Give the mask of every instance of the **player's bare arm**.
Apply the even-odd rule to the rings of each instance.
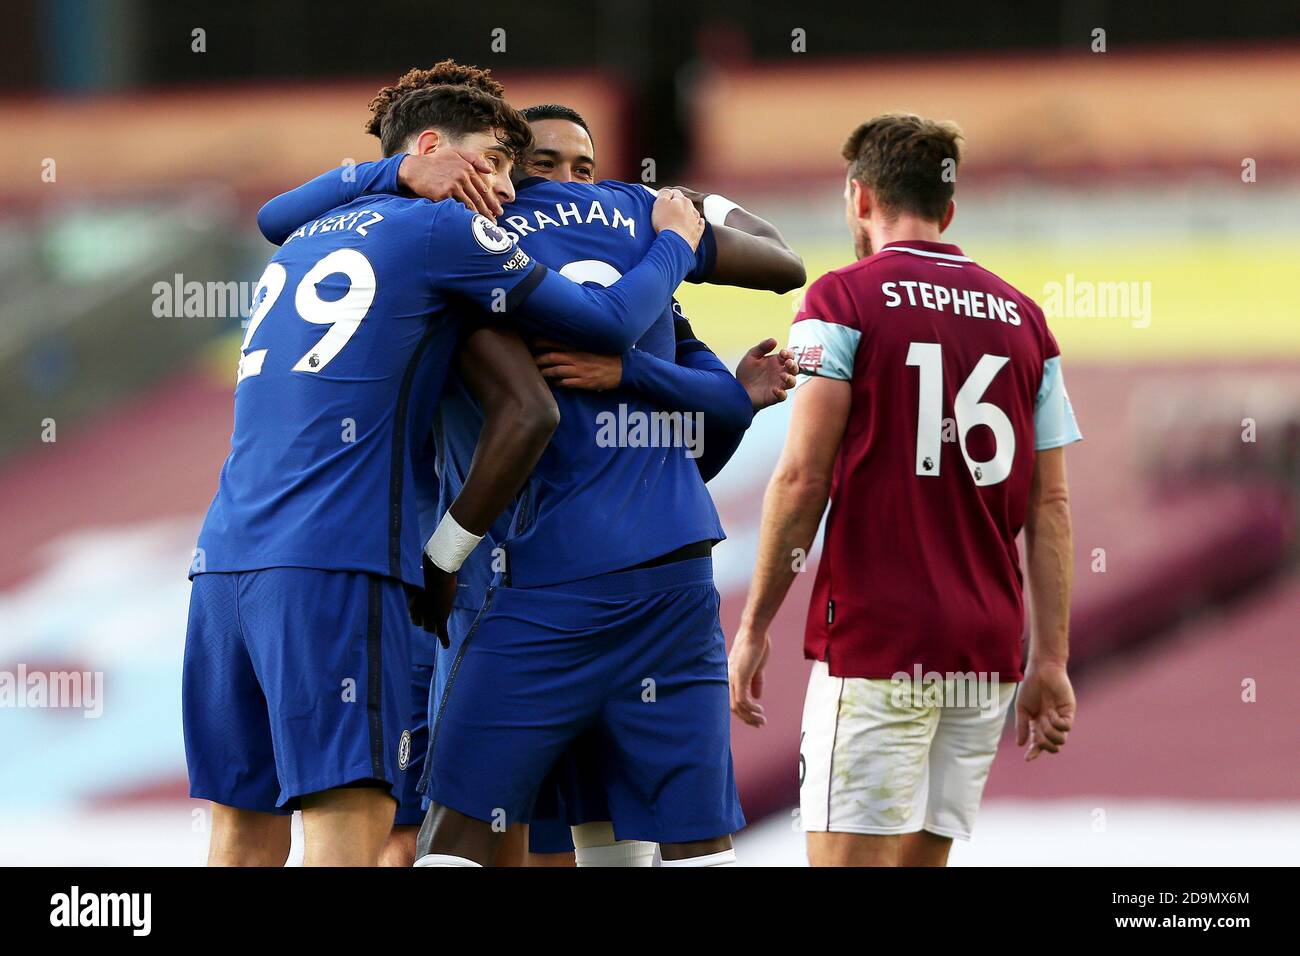
[[[484,533],[518,493],[557,426],[560,414],[548,388],[533,367],[531,354],[517,333],[497,328],[482,328],[469,336],[461,350],[458,363],[460,373],[484,410],[485,421],[464,487],[449,509],[463,526],[477,534]]]
[[[1027,509],[1025,531],[1031,611],[1031,625],[1027,666],[1016,704],[1017,745],[1028,745],[1025,760],[1035,760],[1042,752],[1057,753],[1064,746],[1075,717],[1076,703],[1067,672],[1069,612],[1072,576],[1072,537],[1068,490],[1063,447],[1037,452]]]
[[[674,186],[691,200],[708,222],[713,223],[716,246],[716,261],[709,283],[784,293],[802,287],[806,281],[806,273],[802,259],[786,242],[778,229],[772,224],[718,194],[705,194],[689,188]]]
[[[462,376],[484,411],[484,422],[464,486],[451,505],[447,516],[428,544],[424,558],[425,595],[420,607],[412,607],[412,618],[447,644],[446,623],[455,591],[455,572],[463,559],[520,491],[559,423],[559,413],[553,397],[533,364],[530,352],[516,333],[496,328],[481,328],[470,335],[461,349],[458,365]]]
[[[850,383],[828,378],[813,378],[799,388],[784,449],[764,497],[758,550],[753,579],[728,663],[732,713],[751,726],[762,727],[766,721],[761,703],[764,668],[770,648],[769,627],[793,581],[799,555],[807,556],[828,501],[834,464],[848,418],[851,401]]]

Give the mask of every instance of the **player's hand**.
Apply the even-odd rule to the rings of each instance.
[[[622,375],[622,361],[620,356],[589,353],[552,341],[538,341],[535,345],[543,350],[533,358],[543,377],[552,385],[596,391],[603,391],[620,387]]]
[[[770,650],[770,641],[766,632],[759,633],[742,629],[736,638],[728,659],[728,664],[731,710],[740,720],[754,727],[765,727],[766,719],[763,707],[758,702],[763,690],[763,672]]]
[[[754,410],[758,411],[786,400],[788,390],[794,388],[798,368],[792,352],[786,349],[772,352],[777,345],[777,339],[768,338],[751,348],[741,360],[736,369],[735,376],[748,393]]]
[[[449,198],[457,200],[471,210],[495,220],[502,212],[502,206],[485,176],[494,170],[481,153],[446,146],[428,154],[408,155],[400,164],[398,170],[398,184],[415,195],[437,201]]]
[[[704,221],[699,212],[687,197],[676,189],[661,189],[658,194],[652,209],[652,224],[657,232],[674,231],[687,241],[693,251],[697,248],[704,231]]]
[[[1055,754],[1064,746],[1076,714],[1076,699],[1064,664],[1035,665],[1031,660],[1016,698],[1016,730],[1018,747],[1029,744],[1025,754],[1026,761],[1033,761],[1043,752]]]
[[[450,643],[447,623],[456,591],[456,576],[439,568],[426,555],[422,555],[424,588],[407,599],[412,623],[437,636],[443,648],[448,648]]]
[[[668,187],[681,193],[703,214],[703,204],[708,195],[688,187],[679,185]]]

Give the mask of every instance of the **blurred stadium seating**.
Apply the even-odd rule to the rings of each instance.
[[[1145,302],[1108,315],[1051,315],[1085,442],[1069,451],[1077,550],[1073,653],[1080,686],[1080,722],[1065,754],[1026,766],[1008,742],[993,769],[981,832],[954,862],[1290,862],[1300,847],[1300,697],[1300,575],[1296,566],[1300,481],[1300,127],[1283,121],[1300,80],[1300,51],[1289,45],[1258,50],[1182,49],[1114,60],[1040,53],[827,60],[816,65],[698,64],[681,81],[694,139],[682,178],[699,189],[722,189],[779,224],[816,277],[852,255],[842,222],[839,143],[856,122],[886,109],[910,108],[963,123],[970,141],[952,241],[1041,301],[1058,285],[1132,283]],[[338,162],[374,155],[360,131],[366,100],[387,76],[305,85],[259,84],[73,99],[25,95],[0,101],[0,167],[29,169],[57,157],[57,185],[29,176],[0,178],[0,528],[0,669],[104,671],[107,706],[97,720],[61,710],[0,710],[0,862],[198,862],[204,837],[185,795],[178,694],[190,548],[228,446],[240,315],[168,318],[154,314],[155,284],[175,277],[223,282],[253,279],[269,250],[251,221],[260,201]],[[805,665],[799,647],[810,579],[798,582],[777,623],[764,731],[735,725],[736,765],[750,819],[749,862],[799,862],[798,835],[791,829]],[[788,408],[760,414],[735,461],[712,483],[730,538],[717,552],[726,628],[734,629],[752,565],[760,497],[784,436]],[[628,91],[602,71],[499,72],[514,102],[570,102],[591,119],[604,176],[639,179],[638,138],[627,127]],[[728,356],[787,327],[798,298],[693,286],[681,295],[698,333]],[[57,442],[42,441],[43,420],[57,421]],[[1243,181],[1244,160],[1257,161],[1257,181]]]

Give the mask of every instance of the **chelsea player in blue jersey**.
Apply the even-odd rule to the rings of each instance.
[[[608,234],[594,229],[575,230],[571,242],[559,240],[550,248],[546,248],[548,261],[558,266],[562,255],[582,254],[582,258],[573,260],[561,269],[576,277],[590,278],[599,282],[616,277],[619,270],[613,263],[622,262],[627,254],[626,248],[618,248],[635,235],[635,211],[650,201],[642,187],[626,187],[621,184],[606,183],[596,196],[579,193],[561,196],[570,202],[555,202],[553,212],[548,210],[550,197],[539,198],[540,208],[529,208],[529,204],[521,202],[514,207],[503,221],[513,226],[523,235],[535,230],[551,229],[568,231],[565,226],[592,226],[599,223],[613,232]],[[634,455],[627,456],[625,469],[618,458],[598,453],[592,460],[596,472],[609,471],[612,464],[617,474],[603,485],[608,489],[645,486],[646,477],[651,476],[662,485],[664,477],[670,479],[667,484],[671,485],[673,476],[680,473],[680,469],[664,468],[663,462]],[[638,563],[620,557],[620,549],[625,550],[629,556],[640,552],[658,556],[650,563],[661,566],[669,566],[689,564],[689,556],[676,549],[651,542],[639,544],[620,541],[599,547],[603,554],[596,557],[594,566],[598,569],[602,566],[614,569],[632,567]],[[542,482],[549,485],[551,493],[540,495],[538,501],[544,515],[540,516],[540,523],[549,529],[545,535],[539,534],[538,541],[546,541],[546,535],[555,536],[556,530],[569,524],[569,516],[576,514],[578,496],[572,481],[567,488],[564,477],[557,481]],[[310,211],[311,201],[322,202],[322,197],[334,197],[340,181],[327,175],[317,182],[268,204],[259,220],[273,238],[276,227],[273,222],[277,214],[285,214],[283,208],[287,202],[292,209],[295,203],[306,203]],[[659,345],[643,340],[640,348],[626,355],[628,366],[620,381],[613,383],[625,386],[634,386],[634,373],[640,367],[645,390],[652,392],[656,384],[666,385],[670,381],[665,374],[656,375],[655,364],[663,361],[654,357],[654,351],[664,352],[662,338]],[[553,449],[560,471],[572,471],[579,475],[594,473],[590,468],[584,468],[579,458],[586,447],[600,444],[598,438],[593,444],[590,429],[580,425],[571,433],[564,452]],[[616,798],[623,801],[621,816],[623,829],[635,831],[639,824],[630,805],[639,802],[642,817],[649,802],[633,791],[651,786],[646,779],[634,781],[630,785],[620,781],[616,774],[610,782],[616,793]],[[722,536],[709,502],[706,509],[696,511],[697,517],[693,518],[688,514],[683,516],[684,532],[688,537],[702,531],[706,535],[687,547],[699,551],[698,543],[714,540]],[[568,562],[560,566],[560,581],[590,578],[591,574],[576,566],[579,555],[575,551]],[[713,761],[715,770],[724,770],[727,775],[727,782],[724,786],[713,780],[712,785],[719,795],[724,794],[729,784],[729,761],[724,734],[720,758]],[[587,399],[575,397],[567,400],[579,418],[590,417],[588,413],[601,407],[599,403],[593,404]],[[689,491],[690,482],[678,479],[677,483],[682,489],[681,495],[668,491],[663,501],[689,502],[693,498]],[[683,665],[679,662],[678,673],[669,676],[688,683],[695,678],[685,676],[692,666],[708,669],[707,663],[696,660]],[[716,631],[716,624],[711,628],[696,628],[704,632],[696,639],[703,639],[701,646],[711,650],[711,641],[707,639],[716,636],[720,648],[720,635]],[[676,704],[679,716],[689,716],[690,694],[677,694]],[[357,169],[357,181],[363,184],[377,180],[374,169],[364,166]],[[687,394],[668,395],[667,402],[671,403],[675,399],[686,399],[693,384],[688,376],[684,385],[680,380],[675,384]],[[644,532],[645,528],[638,524],[639,515],[623,514],[621,520],[631,528],[635,526]],[[625,590],[636,584],[631,578],[606,582],[620,590]],[[742,391],[739,397],[745,404],[744,420],[740,425],[740,431],[748,423],[749,397]],[[668,354],[672,355],[673,324],[670,319],[666,331],[668,335]],[[779,373],[771,390],[780,395],[783,373]],[[702,399],[702,404],[708,401],[705,392],[697,390],[691,397]],[[728,818],[732,826],[725,833],[736,827],[739,818],[738,812]],[[724,404],[735,399],[724,391],[719,400]],[[575,353],[570,353],[565,361],[578,362],[581,358]],[[688,460],[686,465],[699,483],[698,473]],[[535,183],[527,182],[520,185],[521,191],[535,187]],[[802,280],[802,268],[795,256],[798,278]],[[727,379],[731,376],[713,359],[714,363]],[[579,617],[591,609],[581,606],[577,609]],[[591,252],[605,252],[604,258],[593,258]],[[455,667],[459,669],[464,659],[458,655]],[[653,511],[655,505],[653,501],[647,504],[646,511]],[[596,490],[588,488],[583,491],[590,496]],[[681,743],[689,746],[686,736],[682,737]],[[764,343],[764,354],[772,343]],[[666,759],[673,760],[672,754],[663,754]],[[716,623],[716,606],[711,615]],[[717,431],[712,431],[711,436],[721,437]],[[731,378],[731,388],[736,388],[735,380]],[[665,857],[669,855],[671,848],[665,848]],[[563,366],[553,366],[552,370],[565,368]],[[680,572],[683,568],[675,567],[673,572]],[[665,719],[672,719],[671,714],[664,714]],[[525,595],[531,599],[537,592]],[[672,844],[672,840],[665,839],[661,841]],[[634,410],[634,414],[645,414],[641,411]],[[761,357],[756,355],[749,358],[756,360]],[[571,588],[567,590],[580,592],[582,590]],[[707,547],[701,553],[707,556]],[[692,407],[687,400],[686,409]],[[597,356],[588,356],[593,361]],[[702,499],[707,502],[707,493]],[[575,380],[569,384],[580,384]],[[547,546],[558,544],[558,540]]]
[[[426,433],[462,326],[457,318],[467,301],[543,334],[574,336],[594,348],[628,347],[657,318],[659,302],[694,265],[702,224],[683,196],[671,195],[656,204],[651,218],[660,235],[622,281],[607,289],[587,289],[536,264],[503,230],[457,203],[378,195],[334,208],[290,235],[261,278],[239,362],[232,447],[196,548],[183,680],[184,731],[192,795],[213,801],[211,863],[277,863],[288,855],[289,811],[303,808],[307,864],[374,864],[389,830],[406,762],[402,726],[410,709],[406,591],[423,585],[412,482],[411,435]],[[385,118],[384,151],[430,153],[456,145],[481,151],[494,170],[489,180],[499,201],[510,200],[509,168],[531,138],[522,116],[493,96],[457,85],[408,96]],[[497,447],[515,449],[473,474],[432,538],[428,553],[451,573],[517,490],[540,446],[535,427],[515,438],[497,431]],[[555,424],[545,411],[536,418],[548,431]]]

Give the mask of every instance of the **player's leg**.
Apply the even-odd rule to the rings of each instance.
[[[965,687],[968,694],[983,696],[971,706],[946,706],[940,709],[938,724],[930,751],[928,775],[929,781],[924,829],[921,833],[911,835],[904,847],[902,866],[946,866],[953,839],[970,840],[984,788],[1004,730],[1017,685],[1011,682]],[[950,682],[947,691],[949,704],[957,696]]]
[[[923,830],[915,833],[907,834],[901,838],[899,865],[909,867],[946,867],[952,844],[952,838],[935,834]]]
[[[807,853],[810,865],[816,867],[892,867],[900,865],[902,836],[896,835],[877,835],[822,831],[807,833]]]
[[[398,580],[363,573],[290,568],[274,568],[241,575],[238,598],[246,645],[267,700],[280,787],[279,807],[303,806],[306,865],[377,865],[403,785],[402,753],[410,741],[411,698],[410,627],[404,589]]]
[[[708,840],[679,843],[667,843],[660,845],[661,865],[666,867],[719,866],[735,866],[736,862],[731,835]]]
[[[611,576],[626,588],[620,639],[612,648],[613,667],[607,682],[610,689],[604,712],[606,791],[615,832],[622,838],[658,843],[665,866],[734,866],[731,834],[745,825],[736,790],[730,747],[730,721],[725,643],[718,617],[719,598],[713,584],[710,558],[697,558]]]
[[[397,804],[386,781],[335,788],[301,797],[305,849],[303,866],[376,866],[391,829]]]
[[[902,861],[902,835],[919,831],[924,824],[929,772],[928,757],[939,719],[938,708],[912,699],[908,687],[885,680],[832,677],[825,662],[817,662],[812,669],[804,708],[800,761],[800,817],[807,835],[808,859],[813,866],[896,866]]]
[[[527,865],[530,825],[526,824],[516,824],[509,826],[503,837],[498,841],[496,852],[491,863],[495,867],[521,867]]]
[[[539,786],[566,746],[598,712],[600,686],[590,672],[599,654],[572,598],[548,589],[491,588],[451,667],[435,716],[423,788],[430,805],[417,841],[417,865],[488,865],[493,862],[507,827],[528,821]]]
[[[419,827],[410,825],[397,825],[395,822],[382,848],[379,859],[379,867],[408,868],[412,866],[416,858],[416,843]]]
[[[418,835],[415,867],[484,867],[493,863],[504,832],[494,829],[490,821],[479,819],[432,801]]]
[[[278,867],[286,864],[291,848],[291,815],[254,811],[212,803],[210,807],[211,815],[211,833],[207,861],[207,866],[257,866]]]
[[[184,736],[191,797],[210,800],[208,866],[283,866],[290,852],[291,815],[277,808],[280,791],[266,701],[244,643],[236,607],[237,578],[235,574],[206,573],[194,576],[183,665],[182,698]]]

